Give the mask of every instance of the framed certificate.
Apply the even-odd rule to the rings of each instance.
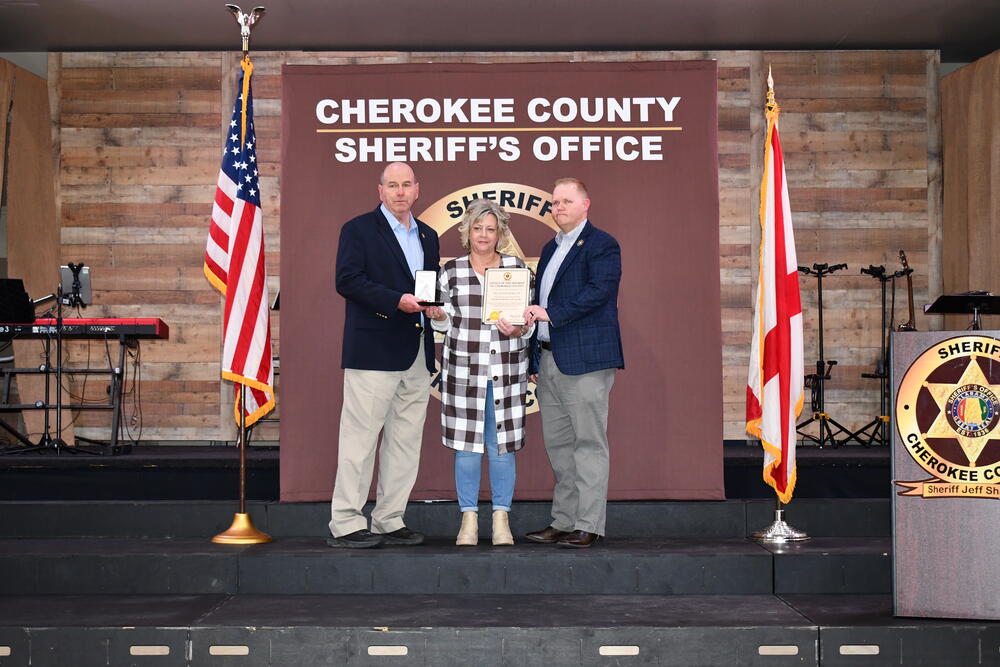
[[[441,306],[443,302],[437,300],[437,272],[430,270],[417,270],[415,273],[415,280],[414,295],[420,305],[425,306]]]
[[[493,268],[485,270],[483,284],[482,322],[496,322],[503,317],[512,325],[525,325],[524,312],[529,304],[531,274],[528,268]]]

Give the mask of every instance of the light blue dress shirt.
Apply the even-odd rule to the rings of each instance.
[[[568,233],[558,232],[555,238],[557,248],[546,267],[541,279],[539,290],[539,304],[544,308],[548,308],[548,300],[550,292],[562,263],[572,247],[579,237],[589,220],[585,220]],[[550,341],[549,322],[538,322],[538,339],[544,341]]]
[[[415,278],[415,271],[423,269],[424,261],[424,254],[418,228],[415,220],[410,213],[410,225],[408,230],[382,203],[380,208],[388,222],[402,250],[411,274]]]

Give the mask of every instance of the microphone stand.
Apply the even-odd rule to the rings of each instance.
[[[101,455],[101,452],[77,446],[70,446],[62,439],[62,417],[63,403],[62,399],[63,387],[62,383],[63,369],[63,305],[83,305],[80,293],[81,286],[79,278],[79,268],[83,265],[70,265],[73,270],[74,279],[71,294],[65,298],[61,281],[58,286],[57,293],[56,338],[56,386],[55,399],[56,435],[51,445],[55,450],[57,455],[64,450],[73,454],[82,454]],[[46,382],[49,377],[46,373]]]

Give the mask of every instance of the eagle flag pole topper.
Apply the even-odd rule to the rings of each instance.
[[[241,27],[242,49],[245,58],[248,54],[249,50],[249,39],[251,31],[262,18],[265,12],[265,7],[261,6],[254,7],[249,13],[244,13],[239,6],[232,4],[225,4],[226,8],[231,12]]]

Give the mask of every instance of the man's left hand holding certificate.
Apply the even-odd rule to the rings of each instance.
[[[530,269],[525,268],[492,268],[485,271],[483,285],[482,322],[497,322],[502,318],[512,325],[525,325],[524,312],[529,303],[531,279]]]

